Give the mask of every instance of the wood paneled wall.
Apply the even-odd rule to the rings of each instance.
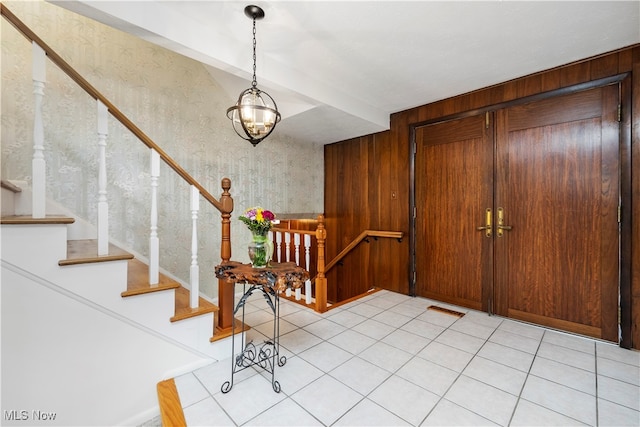
[[[623,126],[631,136],[625,154],[632,179],[623,211],[623,233],[630,237],[622,255],[630,260],[631,268],[623,273],[622,280],[632,284],[623,288],[623,322],[631,323],[631,334],[622,345],[640,348],[640,177],[640,69],[640,44],[613,52],[461,95],[393,114],[390,130],[325,146],[325,213],[328,237],[327,260],[331,259],[354,238],[365,229],[402,231],[408,235],[402,242],[380,240],[364,245],[327,275],[331,299],[356,295],[371,287],[376,286],[407,294],[410,288],[410,247],[409,243],[412,170],[410,159],[412,148],[410,134],[412,125],[468,112],[487,110],[530,96],[625,73],[632,73],[631,99],[623,107]]]
[[[325,146],[325,188],[330,189],[330,194],[325,197],[325,216],[328,233],[327,244],[327,261],[331,260],[364,230],[400,231],[408,235],[409,185],[409,161],[408,144],[395,144],[387,131]],[[327,273],[330,301],[340,301],[361,294],[373,287],[380,287],[408,294],[408,267],[409,239],[404,237],[400,243],[396,239],[380,238],[361,243],[349,256]]]

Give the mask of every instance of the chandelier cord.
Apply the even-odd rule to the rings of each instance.
[[[252,87],[255,89],[257,86],[256,71],[256,44],[257,46],[256,39],[256,20],[254,16],[253,21],[253,74]]]

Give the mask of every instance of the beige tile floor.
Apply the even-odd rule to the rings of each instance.
[[[286,365],[276,368],[276,378],[281,386],[281,393],[273,392],[269,375],[252,367],[236,375],[234,387],[226,395],[219,388],[230,377],[231,357],[175,378],[188,426],[374,426],[497,425],[506,426],[543,425],[640,426],[640,352],[622,349],[613,344],[564,333],[421,298],[414,298],[386,291],[380,291],[321,315],[292,302],[281,300],[281,354],[287,357]],[[246,305],[246,321],[252,328],[247,339],[260,344],[273,329],[272,317],[262,295],[253,294]],[[432,304],[466,313],[462,318],[427,309]]]

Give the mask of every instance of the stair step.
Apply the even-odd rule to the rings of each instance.
[[[45,218],[34,218],[28,215],[11,215],[9,216],[3,216],[0,220],[0,224],[22,225],[41,224],[71,224],[75,222],[75,219],[71,217],[56,215],[46,215]]]
[[[134,258],[128,262],[128,272],[127,276],[128,280],[127,286],[127,290],[121,293],[121,297],[126,297],[131,296],[179,288],[181,285],[177,282],[161,274],[159,276],[159,283],[154,285],[149,284],[149,267],[144,263]]]
[[[163,426],[186,426],[186,422],[181,402],[174,379],[171,379],[162,381],[157,384],[157,391],[161,417],[161,422]]]
[[[149,266],[135,259],[131,259],[128,265],[128,281],[127,290],[121,294],[124,297],[166,290],[175,289],[175,305],[174,316],[170,318],[171,323],[181,320],[209,313],[216,313],[219,309],[216,305],[201,297],[199,299],[199,307],[195,308],[190,308],[190,291],[182,286],[177,282],[160,273],[159,278],[159,283],[156,285],[149,285]]]
[[[98,249],[98,241],[95,239],[89,239],[87,240],[71,240],[67,241],[67,258],[58,262],[59,266],[73,265],[91,263],[134,259],[133,255],[112,244],[109,244],[107,255],[97,255]]]
[[[199,297],[199,307],[195,308],[190,308],[190,291],[181,286],[182,287],[176,288],[175,299],[175,315],[169,321],[174,322],[185,319],[208,313],[216,313],[220,309],[216,305],[208,301],[201,297]]]

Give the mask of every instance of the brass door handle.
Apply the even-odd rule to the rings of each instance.
[[[491,237],[492,233],[492,225],[491,221],[492,221],[491,209],[487,208],[485,212],[485,225],[483,226],[476,227],[477,232],[478,231],[485,231],[485,236],[487,237]]]
[[[500,207],[499,207],[497,211],[498,213],[497,226],[498,232],[497,230],[497,235],[498,237],[502,237],[504,233],[504,229],[508,231],[512,230],[512,226],[504,225],[504,209]]]

